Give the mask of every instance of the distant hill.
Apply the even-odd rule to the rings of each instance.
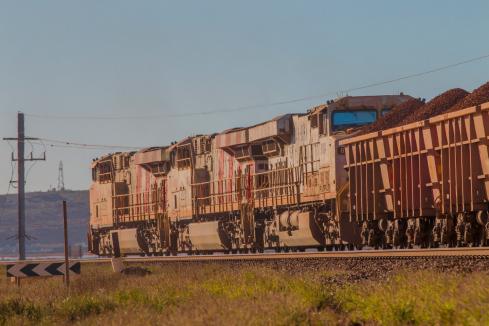
[[[63,252],[63,234],[62,201],[66,199],[68,207],[69,241],[70,244],[82,244],[86,247],[86,235],[89,216],[89,198],[88,191],[50,191],[48,192],[34,192],[26,194],[26,233],[31,238],[26,240],[26,247],[27,255],[46,254],[58,254]],[[17,194],[0,196],[0,256],[17,255]]]

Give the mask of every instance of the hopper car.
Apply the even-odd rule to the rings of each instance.
[[[488,244],[489,228],[488,212],[489,190],[489,102],[483,104],[435,116],[428,119],[376,132],[341,140],[340,143],[345,149],[347,163],[345,167],[348,174],[348,211],[350,221],[354,221],[361,226],[361,243],[373,246],[404,247],[419,246],[423,247],[454,246],[484,246]]]
[[[355,132],[358,128],[374,122],[393,108],[412,97],[402,94],[398,95],[364,96],[347,96],[313,108],[305,113],[286,114],[253,126],[230,129],[216,134],[191,136],[167,146],[146,148],[135,152],[117,152],[93,160],[88,238],[89,251],[100,256],[193,254],[255,252],[271,249],[278,251],[302,251],[309,248],[328,250],[360,249],[364,246],[379,248],[442,245],[486,245],[487,203],[489,192],[489,153],[487,144],[489,133],[489,103],[407,125],[360,136]]]

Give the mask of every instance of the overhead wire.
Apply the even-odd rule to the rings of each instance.
[[[4,200],[0,207],[0,218],[2,218],[6,208],[9,199],[10,189],[15,188],[14,183],[14,179],[15,165],[14,161],[10,160],[11,167],[11,171],[10,178],[8,183],[8,187],[6,193],[2,196],[4,196]],[[12,150],[13,151],[15,150],[10,142],[11,141],[7,141],[8,144]]]
[[[25,182],[27,182],[28,177],[30,173],[30,172],[35,165],[36,165],[38,161],[37,160],[32,162],[31,163],[29,167],[26,172],[25,177]]]
[[[71,148],[92,149],[117,149],[138,150],[142,148],[142,147],[129,146],[125,145],[118,145],[96,144],[82,143],[63,140],[52,139],[44,138],[39,138],[37,139],[46,146],[55,147]]]
[[[462,61],[435,68],[421,72],[416,73],[384,81],[369,84],[362,86],[357,87],[344,90],[347,93],[351,92],[379,86],[413,78],[422,76],[452,68],[473,62],[478,61],[489,58],[489,53],[484,55]]]
[[[117,146],[105,147],[96,147],[76,146],[69,145],[55,144],[48,144],[47,146],[51,148],[61,148],[72,149],[91,150],[100,150],[115,149],[119,149],[123,150],[125,148]]]
[[[29,163],[31,163],[25,175],[25,180],[27,181],[29,175],[32,168],[39,162],[36,160],[32,162]],[[34,147],[32,141],[28,139],[27,141],[31,148],[31,155],[34,151]]]
[[[98,115],[76,116],[60,115],[38,114],[26,113],[30,117],[46,119],[75,119],[98,120],[116,120],[149,119],[172,118],[209,115],[220,113],[229,113],[262,108],[296,103],[315,99],[324,98],[338,94],[347,94],[356,91],[397,82],[430,74],[485,59],[489,58],[489,54],[485,54],[480,56],[442,66],[420,72],[414,73],[383,81],[370,83],[356,87],[349,88],[342,90],[315,95],[277,101],[273,102],[249,105],[226,109],[218,109],[200,112],[189,112],[169,114],[159,115],[129,115],[125,116],[119,115]]]

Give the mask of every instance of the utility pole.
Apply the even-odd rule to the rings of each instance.
[[[17,167],[18,179],[17,177],[18,197],[18,226],[19,256],[19,260],[25,260],[25,239],[26,235],[25,230],[25,166],[24,149],[25,141],[24,120],[24,116],[22,113],[18,113],[18,125],[17,160],[18,162]]]
[[[18,133],[17,138],[3,138],[3,140],[17,140],[17,158],[14,157],[14,153],[12,153],[12,161],[17,161],[17,178],[18,200],[18,236],[19,256],[19,260],[25,260],[26,257],[25,252],[25,240],[26,236],[25,227],[25,161],[42,161],[46,160],[45,151],[43,157],[38,158],[34,158],[31,151],[30,156],[27,160],[24,156],[25,140],[37,140],[39,138],[25,137],[24,120],[24,114],[18,111]]]

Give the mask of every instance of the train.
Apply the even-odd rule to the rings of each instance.
[[[145,148],[138,151],[111,153],[93,160],[91,165],[90,208],[88,248],[91,253],[101,256],[203,254],[220,252],[225,254],[274,251],[302,251],[312,248],[319,250],[358,250],[364,248],[395,248],[486,245],[489,232],[488,216],[489,184],[489,102],[406,125],[364,134],[358,133],[362,128],[388,116],[391,110],[414,98],[402,93],[397,95],[347,96],[332,100],[301,113],[286,114],[252,126],[229,129],[215,134],[190,136],[167,146]]]

